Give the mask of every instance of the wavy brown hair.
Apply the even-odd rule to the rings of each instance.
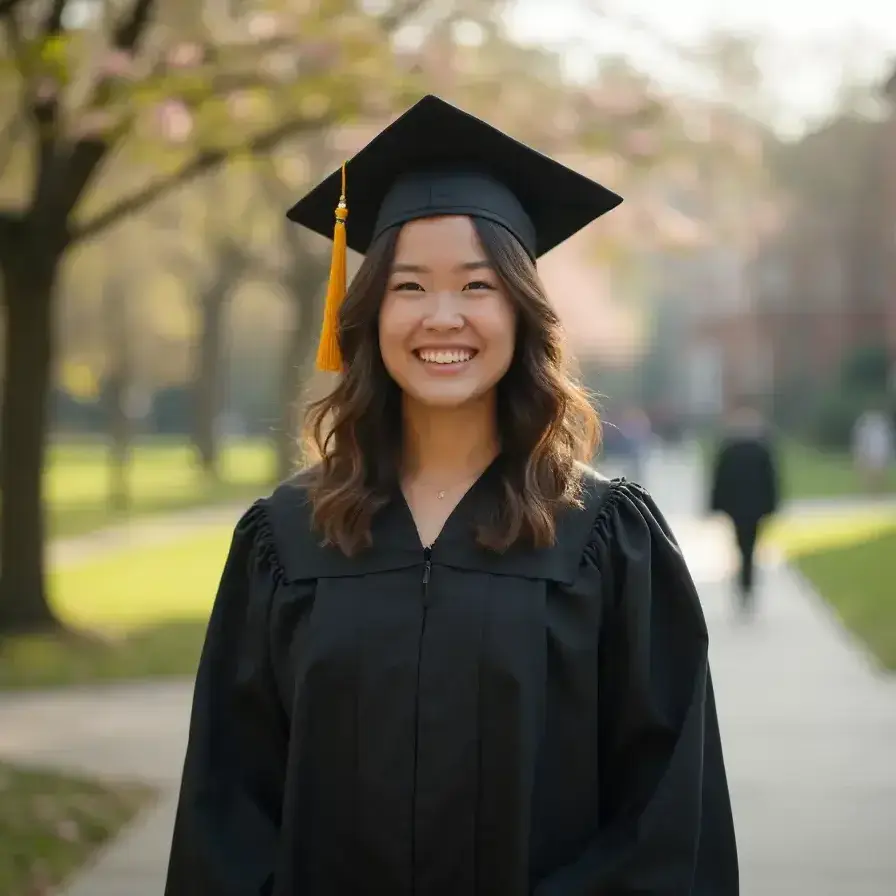
[[[556,514],[563,507],[581,503],[582,464],[590,461],[599,442],[599,418],[585,390],[569,373],[564,356],[561,324],[547,298],[535,265],[515,238],[499,224],[472,219],[486,256],[503,282],[518,316],[516,343],[511,365],[497,387],[498,431],[502,438],[500,477],[503,500],[496,500],[494,515],[478,522],[477,539],[481,545],[500,552],[519,542],[538,548],[554,542]],[[398,226],[375,240],[350,286],[340,312],[339,339],[346,372],[328,395],[308,405],[304,427],[317,465],[307,472],[314,527],[323,533],[325,541],[350,555],[371,544],[371,524],[374,514],[388,502],[400,480],[402,438],[400,389],[386,371],[379,349],[378,316],[386,292],[398,236]]]

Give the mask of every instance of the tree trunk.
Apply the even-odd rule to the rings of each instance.
[[[224,349],[224,328],[227,306],[227,289],[223,287],[212,291],[205,296],[202,306],[202,323],[193,385],[194,395],[194,444],[202,470],[211,478],[217,479],[219,475],[218,422],[224,399],[223,353]]]
[[[2,563],[0,582],[0,631],[51,629],[60,625],[47,600],[44,563],[44,544],[45,530],[42,488],[47,431],[47,401],[51,375],[53,298],[60,256],[37,248],[38,239],[18,241],[13,252],[3,253],[4,292],[6,311],[5,393],[0,421],[3,447],[0,468],[0,492],[2,496],[2,518],[0,522],[0,556]]]
[[[127,513],[131,506],[129,474],[133,428],[128,399],[131,385],[129,330],[125,292],[106,284],[105,289],[105,318],[108,323],[109,352],[111,360],[111,367],[107,393],[107,421],[109,441],[108,469],[109,479],[109,490],[108,494],[110,507],[116,512]]]

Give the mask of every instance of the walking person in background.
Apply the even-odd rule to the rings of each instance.
[[[887,477],[893,464],[896,438],[894,434],[892,421],[882,408],[870,408],[857,418],[852,431],[852,454],[854,464],[867,490],[872,494],[879,495],[886,491]]]
[[[736,583],[741,611],[746,614],[754,609],[755,566],[755,549],[763,521],[777,511],[779,503],[779,475],[768,428],[761,414],[749,404],[741,404],[732,414],[714,460],[711,489],[710,511],[727,514],[733,525],[740,560]]]

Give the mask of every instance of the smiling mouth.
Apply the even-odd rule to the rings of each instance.
[[[473,359],[477,353],[474,349],[419,349],[414,351],[415,356],[424,363],[444,366],[461,364],[469,361]]]

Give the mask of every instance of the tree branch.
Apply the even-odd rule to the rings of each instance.
[[[41,187],[51,168],[55,153],[55,125],[58,115],[58,99],[53,85],[42,78],[35,81],[27,61],[25,47],[16,13],[17,2],[9,2],[3,11],[10,50],[16,62],[23,86],[23,105],[28,117],[35,123],[37,142],[37,154],[34,171],[35,184],[34,195],[39,197]]]
[[[44,36],[53,36],[60,33],[62,29],[62,19],[67,2],[67,0],[54,0],[49,11],[43,30]]]
[[[64,160],[58,160],[53,177],[45,180],[53,183],[46,187],[44,195],[62,217],[68,218],[92,178],[116,141],[114,137],[110,139],[84,137],[78,141]],[[114,30],[112,44],[115,50],[134,52],[146,31],[156,4],[157,0],[133,0],[133,5],[129,14],[122,19]],[[98,84],[92,105],[101,105],[111,89],[112,78],[106,77]]]
[[[22,4],[25,0],[0,0],[0,17],[5,17],[14,11],[16,7]]]
[[[145,32],[156,4],[156,0],[134,0],[134,6],[130,15],[120,22],[114,32],[113,45],[116,50],[134,51]]]
[[[203,150],[169,177],[153,182],[129,196],[124,197],[86,223],[73,229],[71,240],[81,239],[94,235],[194,179],[199,175],[213,169],[223,163],[234,150]],[[114,140],[83,138],[75,147],[57,183],[60,204],[66,215],[70,214],[97,169],[110,150]],[[326,119],[309,120],[304,117],[288,121],[252,140],[247,148],[252,155],[260,155],[270,151],[285,139],[309,130],[324,127],[333,122]],[[115,45],[118,49],[132,50],[138,43],[148,21],[156,0],[134,0],[134,7],[128,21],[116,30]],[[429,0],[404,0],[395,11],[381,17],[381,23],[387,32],[399,27],[407,18],[423,8]]]
[[[389,33],[393,32],[403,25],[411,17],[421,10],[430,0],[405,0],[405,2],[399,3],[397,8],[390,12],[385,13],[379,17],[379,21],[386,32]]]
[[[121,198],[86,222],[73,228],[71,237],[72,241],[89,238],[114,225],[124,218],[137,212],[205,173],[219,166],[239,150],[235,148],[201,151],[170,176],[155,181],[127,196]],[[327,116],[319,119],[298,118],[290,120],[254,138],[244,149],[251,155],[263,155],[273,150],[284,140],[306,132],[326,127],[333,123],[331,117]]]

